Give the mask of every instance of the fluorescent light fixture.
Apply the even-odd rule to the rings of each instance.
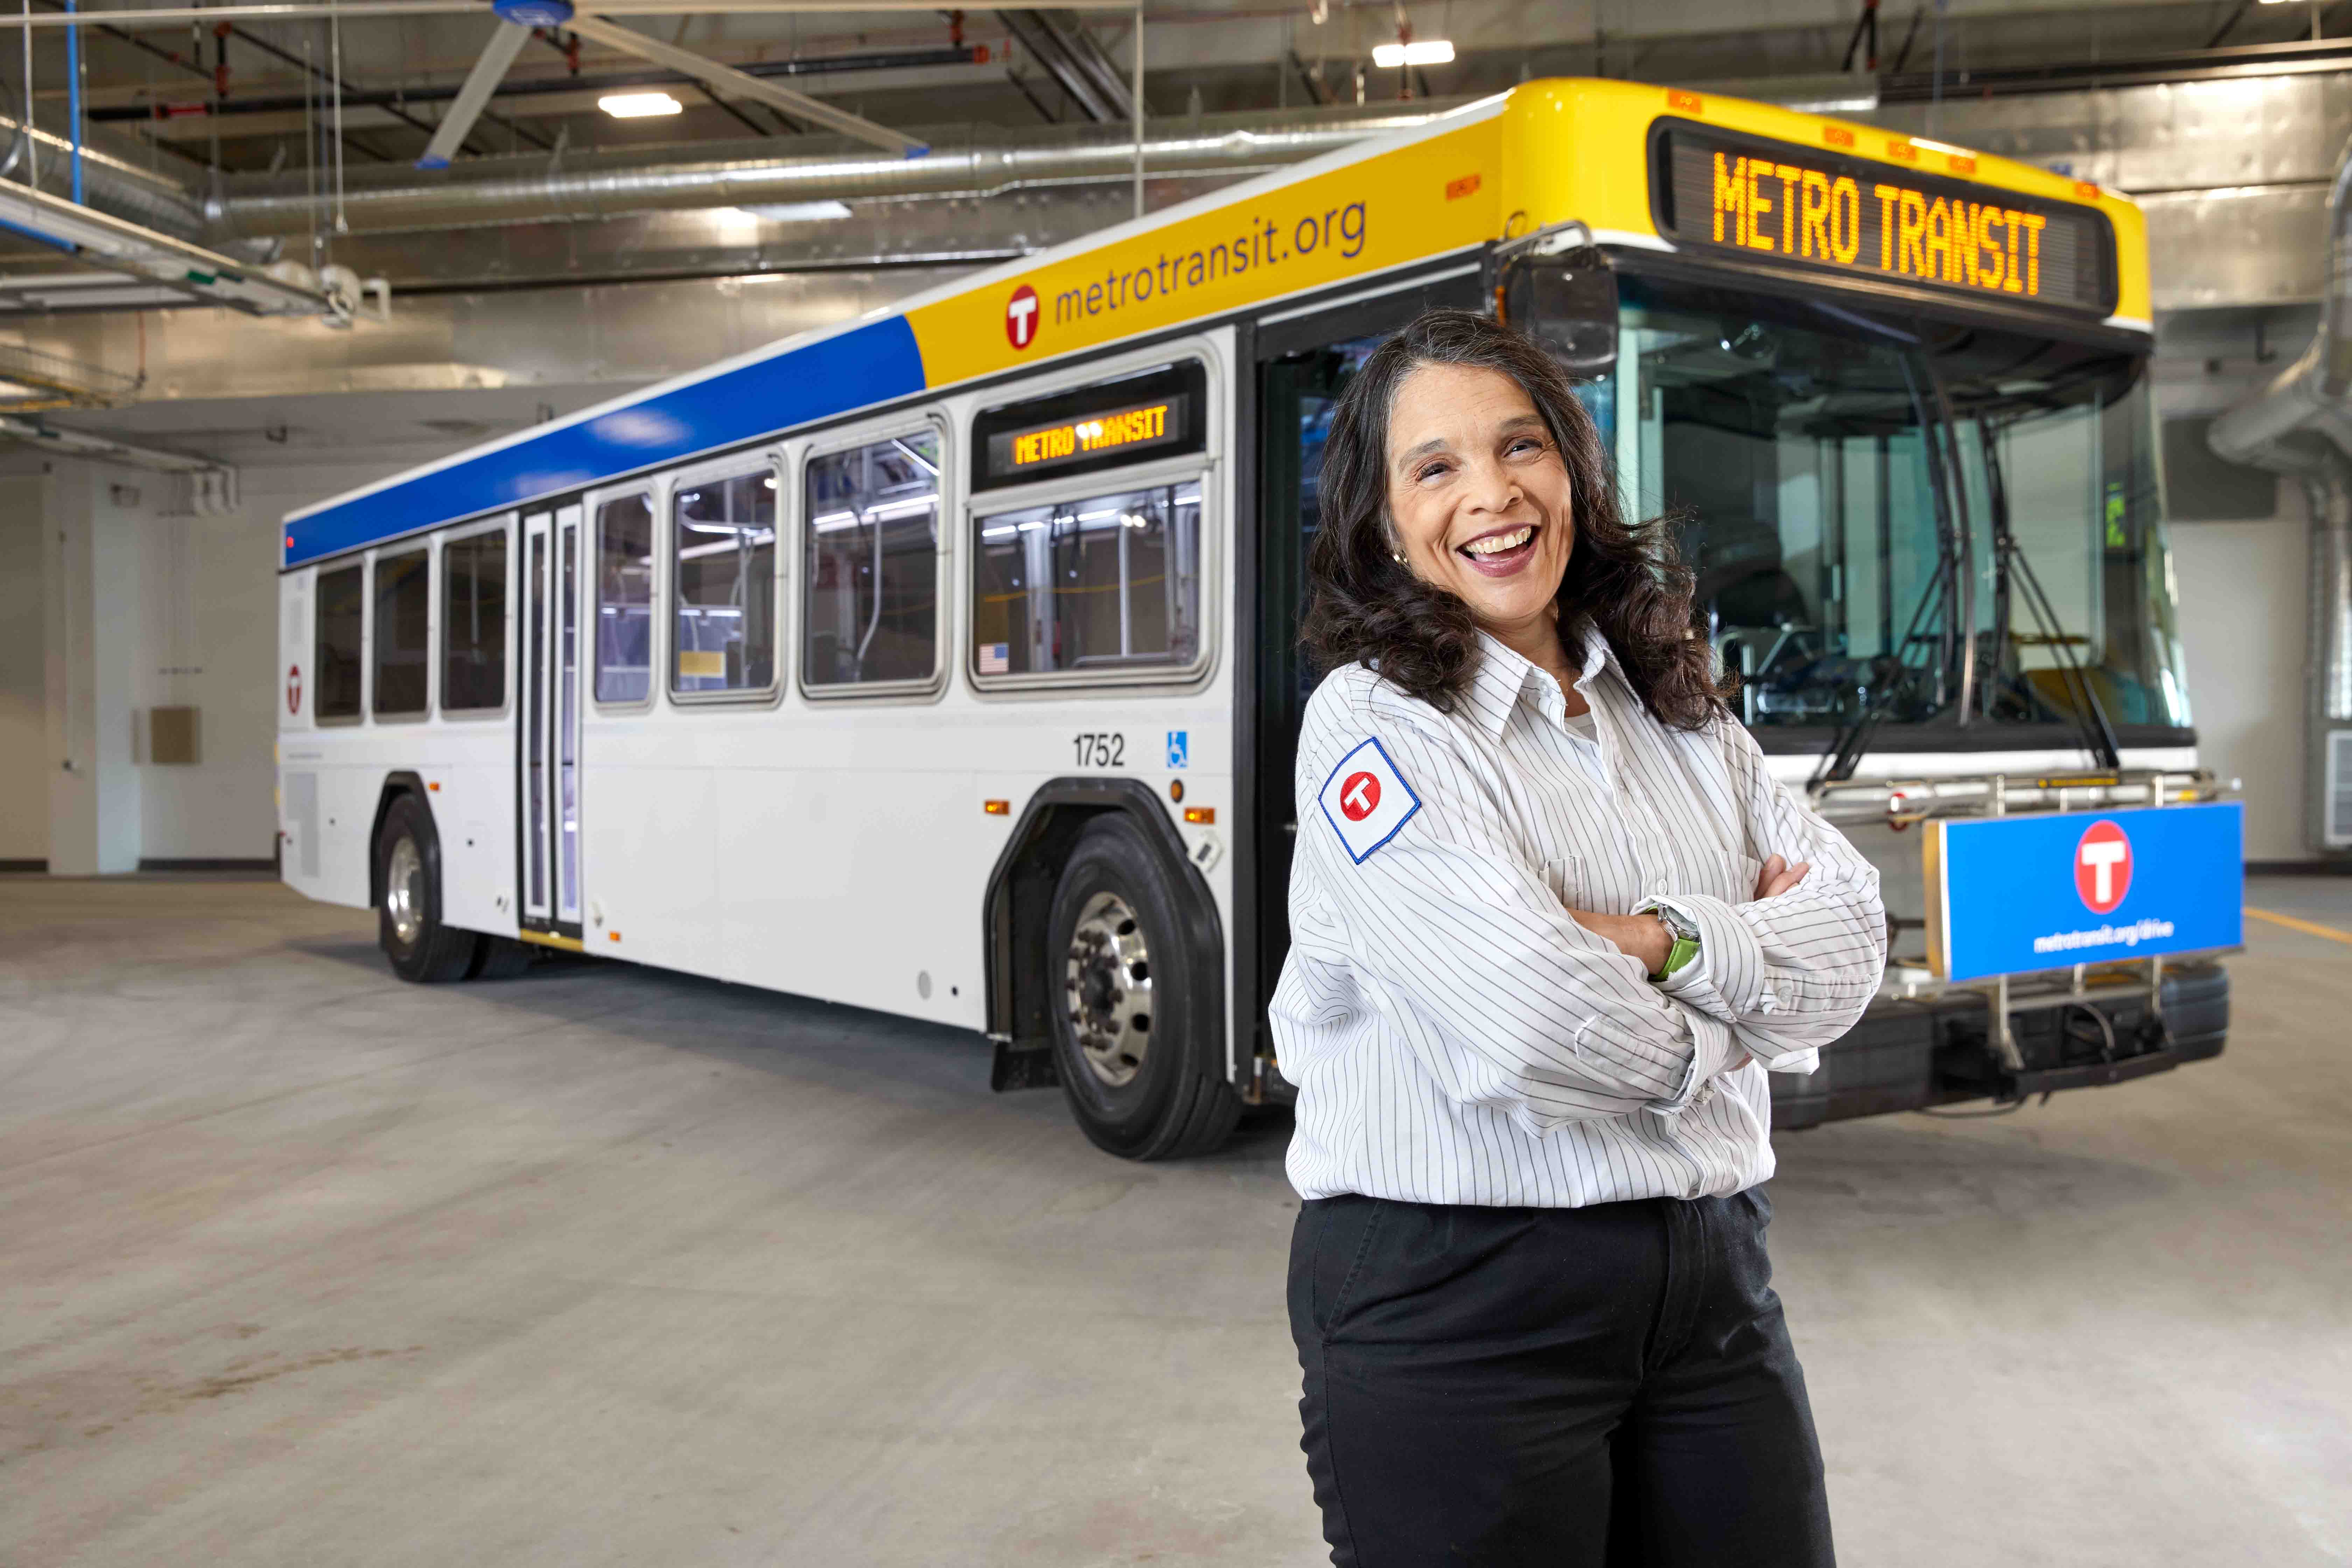
[[[729,210],[754,218],[778,222],[818,222],[841,220],[852,216],[850,207],[840,201],[824,200],[813,202],[760,205],[735,207]]]
[[[1454,47],[1447,38],[1403,43],[1389,43],[1376,46],[1373,52],[1374,64],[1382,68],[1447,64],[1454,60]]]
[[[682,104],[669,93],[659,91],[608,94],[598,99],[598,108],[616,120],[675,115],[682,111]]]

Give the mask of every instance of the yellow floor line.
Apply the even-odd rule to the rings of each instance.
[[[2352,933],[2331,926],[2290,916],[2245,906],[2243,913],[2266,922],[2325,939],[2352,945]]]

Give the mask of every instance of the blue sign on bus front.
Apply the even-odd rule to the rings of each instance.
[[[2242,806],[2232,803],[1933,822],[1926,847],[1931,961],[1944,978],[1958,980],[2239,945],[2242,939]]]

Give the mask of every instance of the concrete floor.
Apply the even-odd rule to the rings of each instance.
[[[425,989],[396,984],[373,952],[372,921],[251,881],[8,879],[0,893],[0,1564],[337,1563],[1310,1564],[1323,1559],[1296,1437],[1296,1371],[1280,1303],[1292,1205],[1278,1122],[1197,1163],[1135,1168],[1092,1152],[1050,1093],[990,1096],[984,1051],[968,1037],[647,972],[576,962],[506,984]],[[1987,1121],[1876,1119],[1783,1138],[1773,1247],[1822,1426],[1843,1558],[1852,1565],[2317,1564],[2352,1561],[2352,945],[2251,922],[2231,1051],[2220,1061]],[[2263,884],[2249,902],[2352,930],[2352,879]]]

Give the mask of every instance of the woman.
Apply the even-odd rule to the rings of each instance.
[[[1595,426],[1552,360],[1486,318],[1439,310],[1379,348],[1338,403],[1325,459],[1307,641],[1328,673],[1308,704],[1299,747],[1291,952],[1271,1011],[1281,1068],[1300,1091],[1287,1169],[1303,1199],[1290,1260],[1289,1309],[1305,1374],[1305,1448],[1335,1563],[1816,1565],[1832,1562],[1822,1469],[1801,1376],[1768,1273],[1769,1070],[1807,1071],[1873,996],[1885,953],[1876,873],[1835,831],[1770,779],[1753,740],[1732,718],[1664,532],[1621,520]]]

